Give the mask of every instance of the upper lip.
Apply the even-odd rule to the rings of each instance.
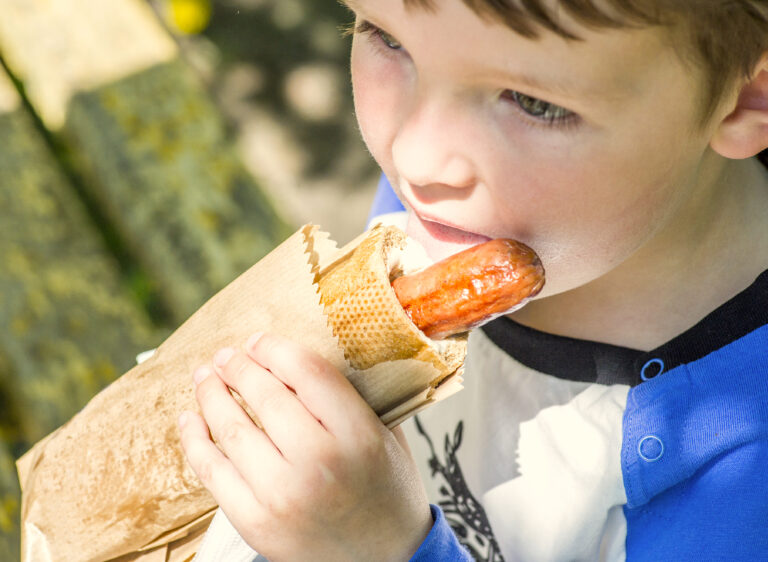
[[[410,209],[420,220],[437,224],[444,226],[474,235],[488,237],[487,235],[467,228],[447,220],[434,216],[415,205],[409,196],[407,190],[401,188],[400,193]],[[410,191],[413,191],[411,187]]]
[[[472,234],[474,235],[487,237],[487,235],[472,230],[443,219],[429,215],[418,210],[411,205],[412,210],[420,220],[437,224]]]

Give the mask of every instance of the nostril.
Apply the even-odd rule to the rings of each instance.
[[[459,189],[466,189],[472,187],[476,182],[476,177],[474,167],[468,159],[454,155],[448,162],[441,174],[443,183],[447,186]]]
[[[445,159],[441,165],[434,164],[430,166],[426,160],[417,165],[413,165],[408,169],[398,168],[400,177],[410,185],[414,191],[421,191],[427,193],[437,190],[466,190],[476,186],[477,178],[473,167],[469,161],[459,157]]]

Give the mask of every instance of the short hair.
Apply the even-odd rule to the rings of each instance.
[[[749,79],[763,54],[768,50],[768,0],[462,0],[464,4],[481,17],[499,21],[524,37],[537,38],[541,27],[569,40],[581,40],[576,34],[564,26],[557,16],[558,8],[586,27],[620,29],[660,26],[683,32],[681,37],[675,38],[682,48],[678,50],[684,60],[693,63],[703,71],[708,88],[701,105],[701,125],[707,123],[730,88],[741,79]],[[440,0],[405,0],[405,5],[433,9],[439,5]]]

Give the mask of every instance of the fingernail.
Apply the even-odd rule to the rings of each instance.
[[[184,427],[187,423],[189,419],[189,413],[185,411],[180,414],[180,415],[178,419],[178,424],[180,428],[184,428]]]
[[[207,365],[202,365],[196,369],[193,373],[193,378],[194,382],[198,385],[210,375],[212,374],[212,369]]]
[[[262,332],[256,332],[249,337],[245,345],[245,349],[249,352],[253,350],[257,343],[262,337],[265,334]]]
[[[213,363],[219,368],[223,368],[235,353],[234,349],[227,347],[219,350],[214,356]]]

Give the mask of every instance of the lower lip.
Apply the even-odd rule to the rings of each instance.
[[[437,261],[465,249],[490,240],[488,237],[466,231],[423,219],[411,212],[408,219],[407,233],[423,245],[430,258]]]

